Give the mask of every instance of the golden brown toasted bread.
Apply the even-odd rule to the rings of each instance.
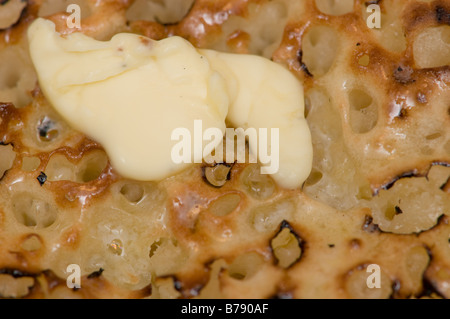
[[[81,32],[100,40],[107,40],[119,32],[134,32],[157,40],[178,34],[198,47],[230,52],[262,55],[288,68],[304,85],[307,120],[312,134],[314,153],[313,172],[300,190],[287,190],[280,187],[267,175],[260,175],[257,164],[232,164],[227,180],[216,181],[211,167],[199,163],[177,175],[158,182],[140,182],[122,178],[112,167],[101,145],[71,128],[54,110],[41,92],[29,57],[26,30],[34,19],[42,15],[55,22],[57,30],[64,35],[74,31],[66,26],[68,0],[29,0],[24,7],[9,0],[0,5],[0,16],[14,17],[0,31],[0,255],[0,296],[32,298],[70,297],[75,298],[272,298],[373,298],[450,297],[450,2],[443,0],[324,1],[254,0],[128,0],[77,0],[82,12]],[[381,272],[381,288],[369,289],[367,267],[377,264]],[[80,265],[81,289],[67,288],[70,264]],[[377,4],[381,10],[381,28],[368,28],[369,4]]]

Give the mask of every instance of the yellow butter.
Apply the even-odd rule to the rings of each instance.
[[[62,116],[74,127],[102,144],[109,156],[113,166],[123,176],[138,180],[159,180],[171,176],[190,164],[175,164],[171,157],[171,150],[176,142],[171,140],[171,134],[175,128],[185,128],[194,132],[194,120],[201,119],[203,129],[218,128],[225,133],[225,119],[235,127],[279,128],[279,170],[271,176],[283,187],[295,188],[301,185],[310,173],[312,162],[312,148],[309,130],[303,115],[303,95],[302,86],[294,76],[277,64],[258,56],[228,54],[194,48],[188,41],[176,36],[157,41],[133,34],[118,34],[109,41],[98,41],[77,32],[63,38],[56,32],[53,22],[40,18],[33,22],[28,31],[31,58],[37,71],[40,86],[45,96]],[[251,150],[257,145],[250,145]]]

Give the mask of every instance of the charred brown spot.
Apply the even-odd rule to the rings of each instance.
[[[412,77],[413,73],[413,69],[411,67],[407,66],[399,66],[393,71],[394,78],[398,83],[405,84],[414,83],[415,79]]]
[[[176,276],[173,276],[173,285],[176,290],[180,292],[181,292],[181,291],[183,287],[183,283],[179,280],[178,280]]]
[[[200,292],[205,285],[206,284],[205,282],[199,283],[189,283],[181,280],[174,276],[173,277],[173,282],[174,288],[184,296],[184,297],[188,298],[197,296],[201,293]]]
[[[97,271],[95,271],[88,275],[87,277],[88,279],[92,279],[100,277],[104,271],[104,270],[105,269],[101,268]]]
[[[206,166],[202,167],[202,174],[207,183],[212,186],[220,188],[231,178],[231,171],[232,165],[224,163],[217,163],[212,166]]]
[[[377,224],[373,223],[373,217],[366,215],[364,221],[362,228],[365,231],[371,233],[375,232],[379,232],[380,230]]]
[[[56,123],[51,119],[49,117],[45,116],[39,123],[37,128],[39,136],[42,141],[50,141],[57,137],[58,133],[57,126],[56,128]]]
[[[447,11],[446,8],[439,6],[437,6],[435,11],[436,13],[436,19],[439,24],[445,24],[450,25],[450,11]]]
[[[32,273],[28,272],[13,268],[9,268],[5,267],[5,268],[0,269],[0,274],[6,274],[11,276],[15,278],[26,277],[36,277],[40,274]]]
[[[39,177],[38,175],[37,179],[41,186],[45,183],[47,179],[47,175],[43,172],[40,172]]]
[[[423,275],[422,286],[422,292],[417,296],[418,298],[429,297],[436,297],[440,298],[445,299],[445,297],[437,288],[433,282],[424,276]]]
[[[303,52],[304,51],[300,50],[297,55],[298,62],[300,63],[300,67],[301,69],[307,76],[312,77],[313,77],[313,75],[308,69],[306,65],[302,60],[303,56]]]
[[[158,278],[171,278],[172,280],[174,289],[180,293],[182,298],[191,298],[199,295],[201,291],[206,285],[210,279],[211,273],[211,269],[208,265],[212,262],[209,260],[201,264],[198,269],[197,267],[195,272],[187,274],[182,274],[162,276]]]
[[[398,118],[403,119],[405,119],[408,115],[408,110],[405,108],[401,108],[400,112],[399,110]]]
[[[304,251],[304,246],[305,242],[296,232],[289,223],[284,219],[280,226],[279,230],[276,235],[272,238],[270,246],[275,257],[277,265],[278,265],[284,268],[289,268],[300,261]],[[287,254],[288,258],[282,253],[289,250],[291,254]],[[291,236],[289,240],[287,240],[287,236]],[[288,234],[286,237],[286,230],[288,230]],[[294,259],[291,257],[295,257]]]
[[[392,180],[385,184],[381,186],[382,189],[387,190],[388,190],[393,187],[394,184],[399,180],[403,178],[407,178],[414,177],[418,176],[418,175],[417,171],[413,170],[415,171],[411,171],[403,173],[398,176],[394,177]]]
[[[297,238],[299,242],[303,242],[304,244],[304,241],[300,236],[293,228],[288,221],[284,220],[283,220],[280,226],[279,232],[283,230],[284,228],[288,228],[291,233]],[[302,246],[301,248],[303,248]]]

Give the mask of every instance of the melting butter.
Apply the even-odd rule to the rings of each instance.
[[[203,129],[218,128],[225,133],[225,120],[235,127],[250,128],[279,128],[279,145],[272,145],[268,147],[279,147],[279,170],[271,175],[280,186],[290,188],[299,187],[309,175],[312,164],[312,144],[309,130],[304,116],[303,91],[301,84],[291,73],[278,64],[257,56],[232,54],[196,49],[188,41],[176,36],[157,41],[133,34],[117,34],[109,41],[98,41],[77,32],[63,38],[56,31],[53,22],[40,18],[33,22],[28,31],[30,54],[37,73],[41,89],[54,108],[74,127],[102,144],[109,156],[113,167],[123,176],[138,180],[161,180],[186,168],[186,163],[175,164],[171,157],[171,150],[176,142],[171,140],[171,134],[175,128],[186,128],[194,133],[194,121],[201,118]],[[250,151],[258,147],[250,143]]]

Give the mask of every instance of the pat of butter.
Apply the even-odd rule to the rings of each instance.
[[[28,31],[31,58],[37,71],[39,82],[43,93],[59,113],[74,127],[102,144],[110,158],[113,167],[123,176],[138,180],[160,180],[178,172],[190,164],[175,164],[171,157],[171,150],[176,142],[171,141],[171,134],[175,128],[185,128],[194,133],[194,121],[201,118],[203,129],[218,128],[225,133],[225,120],[236,127],[279,128],[279,170],[272,175],[279,185],[289,188],[295,188],[301,185],[310,173],[312,162],[312,149],[310,133],[303,115],[303,90],[297,79],[281,66],[258,56],[228,54],[207,50],[197,50],[187,41],[177,36],[157,41],[133,34],[118,34],[109,41],[98,41],[77,32],[63,38],[56,32],[53,22],[40,18],[33,22]],[[250,149],[255,149],[257,145],[250,145]]]

